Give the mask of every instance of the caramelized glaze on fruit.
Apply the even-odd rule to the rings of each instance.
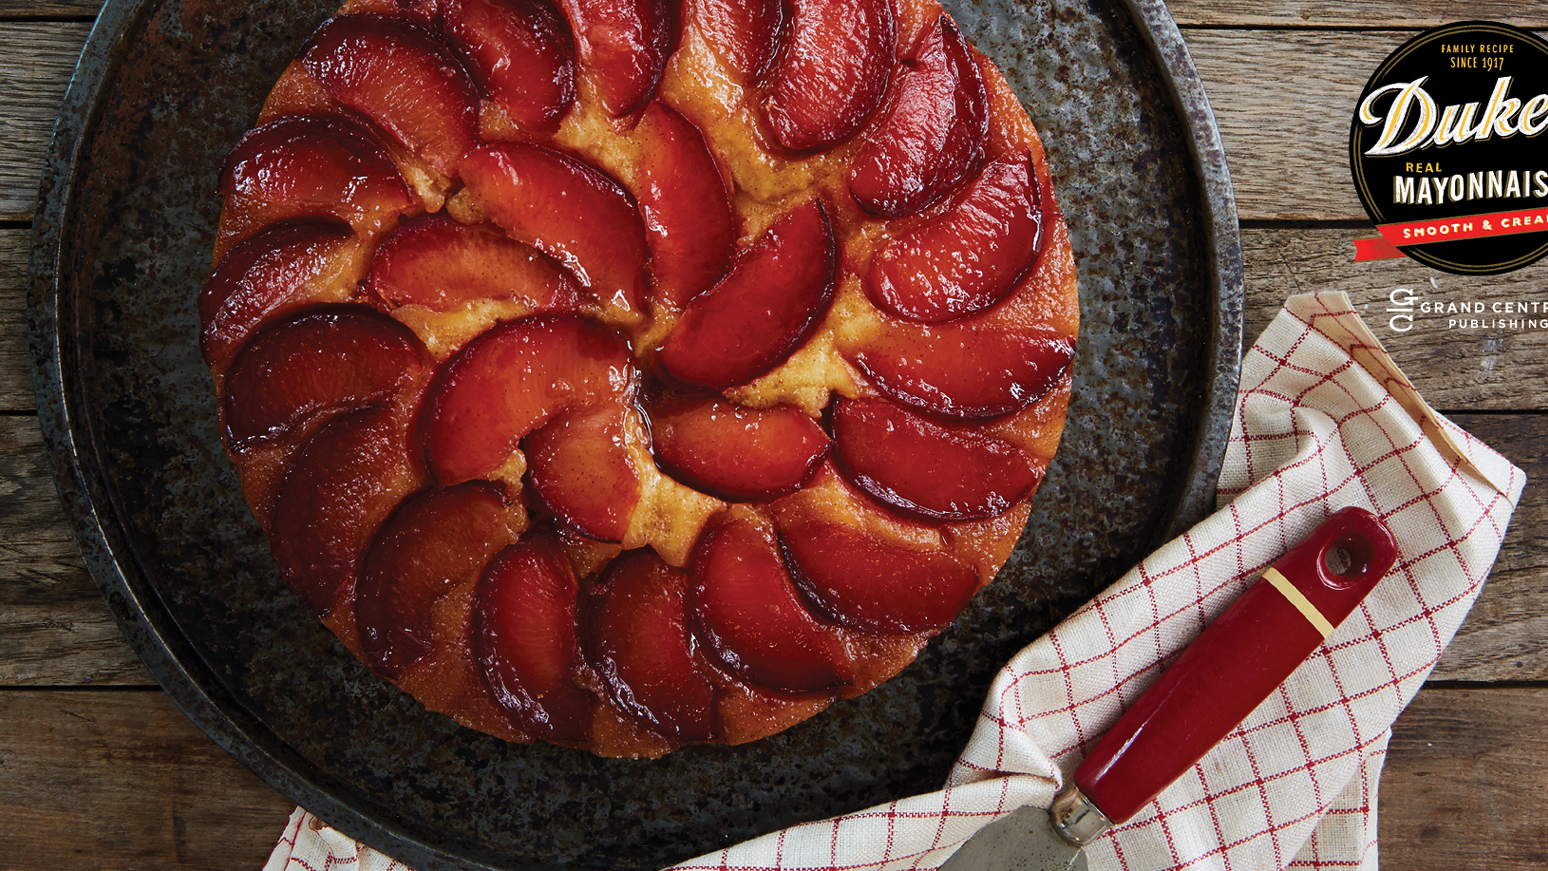
[[[352,0],[310,38],[226,163],[215,267],[200,296],[201,348],[214,376],[229,453],[285,579],[360,658],[431,708],[510,741],[542,740],[610,756],[656,756],[692,742],[741,743],[777,732],[891,678],[993,578],[1014,545],[1063,426],[1077,322],[1074,264],[1039,139],[1002,77],[931,0]]]

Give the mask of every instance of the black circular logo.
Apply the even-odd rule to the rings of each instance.
[[[1493,274],[1521,268],[1548,254],[1548,134],[1548,42],[1524,30],[1495,22],[1469,21],[1428,29],[1396,50],[1374,71],[1361,96],[1351,125],[1350,164],[1359,198],[1383,237],[1375,242],[1387,255],[1362,251],[1360,259],[1401,253],[1439,270],[1460,274]]]

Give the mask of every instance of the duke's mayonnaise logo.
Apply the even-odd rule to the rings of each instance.
[[[1458,274],[1490,274],[1521,268],[1548,253],[1548,137],[1540,137],[1548,128],[1548,42],[1517,28],[1493,22],[1461,22],[1426,31],[1394,51],[1373,74],[1359,100],[1351,126],[1350,163],[1358,195],[1381,236],[1357,241],[1357,261],[1405,255],[1437,269]]]

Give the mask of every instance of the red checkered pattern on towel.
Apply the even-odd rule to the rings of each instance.
[[[1369,597],[1284,684],[1217,748],[1137,816],[1086,848],[1092,869],[1165,869],[1376,868],[1376,785],[1392,723],[1423,682],[1469,609],[1491,567],[1526,478],[1516,467],[1429,409],[1340,293],[1294,297],[1244,359],[1237,411],[1219,488],[1221,510],[1148,558],[1075,614],[1009,661],[991,688],[976,729],[943,790],[774,833],[677,866],[673,870],[934,869],[979,828],[1026,802],[1044,806],[1089,748],[1181,648],[1282,553],[1336,509],[1356,504],[1383,516],[1399,542],[1399,562]]]
[[[300,807],[294,809],[287,823],[284,834],[264,866],[263,871],[332,871],[343,868],[353,871],[412,871],[410,869],[378,851],[363,845],[323,823]]]

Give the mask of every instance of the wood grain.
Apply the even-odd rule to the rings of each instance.
[[[160,692],[0,691],[0,815],[6,835],[0,867],[46,871],[146,868],[153,869],[260,869],[282,831],[292,804],[209,741]]]
[[[1473,608],[1431,676],[1435,679],[1466,681],[1548,681],[1548,651],[1542,643],[1548,636],[1548,415],[1479,415],[1453,414],[1450,418],[1524,470],[1528,481],[1492,571]]]
[[[1175,21],[1182,27],[1291,27],[1428,28],[1451,22],[1471,20],[1497,21],[1528,29],[1548,28],[1548,10],[1542,4],[1517,0],[1431,0],[1427,2],[1391,2],[1387,0],[1341,0],[1337,2],[1320,2],[1316,0],[1282,0],[1258,3],[1253,0],[1173,0],[1167,4]],[[1190,41],[1194,34],[1184,33]]]
[[[27,275],[28,250],[30,243],[30,231],[0,229],[0,412],[34,412],[36,408],[26,317]]]
[[[0,220],[29,221],[36,206],[37,190],[49,140],[69,78],[91,25],[81,22],[11,22],[0,25],[0,43],[6,50],[0,57],[0,94],[4,94],[5,108],[0,113],[0,140],[6,147],[0,150]]]
[[[33,2],[33,0],[0,0],[0,20],[58,19],[90,21],[95,18],[102,5],[101,0],[49,0],[49,2]]]
[[[1282,31],[1197,30],[1187,33],[1187,42],[1217,119],[1242,220],[1368,220],[1352,185],[1348,164],[1349,128],[1360,92],[1377,65],[1413,33],[1385,31],[1355,33]]]
[[[121,633],[82,562],[60,505],[36,420],[23,417],[0,417],[0,687],[28,686],[147,685],[154,684]]]
[[[1548,688],[1455,689],[1427,688],[1419,693],[1394,726],[1380,789],[1379,832],[1381,867],[1395,869],[1541,869],[1548,866],[1548,828],[1542,821],[1543,796],[1548,793],[1548,733],[1540,726],[1548,716]]]
[[[1426,400],[1441,411],[1548,410],[1548,260],[1499,276],[1456,276],[1438,272],[1406,258],[1354,263],[1354,239],[1375,236],[1374,230],[1299,228],[1242,231],[1246,284],[1244,344],[1250,346],[1290,295],[1316,291],[1343,291]],[[1481,315],[1421,311],[1426,303],[1433,307],[1467,304],[1484,310]],[[1411,296],[1412,321],[1401,319],[1394,296],[1400,301]],[[1528,309],[1525,315],[1505,315],[1506,306]],[[1488,326],[1453,325],[1452,321],[1488,321]]]

